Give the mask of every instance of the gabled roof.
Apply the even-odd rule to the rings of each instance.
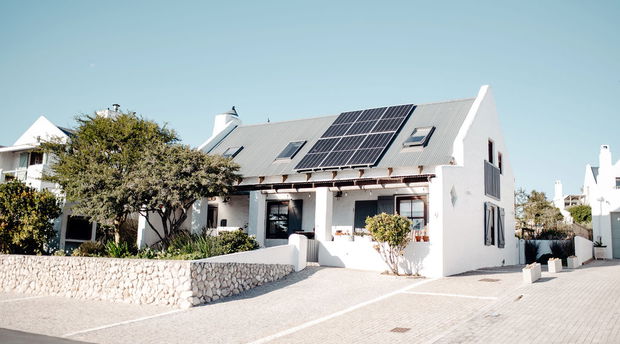
[[[330,116],[253,125],[242,125],[236,128],[208,153],[222,155],[228,148],[243,146],[243,149],[232,159],[241,166],[241,173],[244,177],[295,174],[294,168],[338,116]],[[453,143],[475,99],[473,98],[433,103],[419,104],[409,118],[383,156],[375,167],[406,167],[429,166],[449,164],[452,158]],[[435,130],[426,147],[422,149],[403,149],[402,144],[412,133],[415,128],[433,126]],[[292,159],[283,161],[275,161],[279,153],[286,147],[289,142],[301,140],[308,141]]]

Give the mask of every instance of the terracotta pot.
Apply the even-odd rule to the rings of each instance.
[[[422,236],[415,236],[415,241],[418,242],[422,241]]]
[[[424,242],[428,242],[429,240],[429,236],[425,235],[424,237],[423,235],[423,240]]]

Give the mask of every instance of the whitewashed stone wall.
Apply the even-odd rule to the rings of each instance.
[[[104,258],[9,255],[0,255],[0,291],[42,295],[56,295],[82,299],[86,299],[143,304],[158,304],[186,308],[200,304],[217,300],[263,284],[280,279],[293,271],[293,265],[273,264],[212,263],[197,261],[176,261]]]

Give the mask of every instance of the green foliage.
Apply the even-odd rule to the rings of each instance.
[[[541,231],[538,235],[535,235],[535,239],[540,240],[565,240],[570,239],[575,235],[571,232],[559,229],[546,229]]]
[[[52,166],[53,174],[45,178],[61,185],[68,201],[75,202],[74,212],[90,217],[96,222],[113,226],[115,230],[115,241],[120,242],[119,228],[129,214],[135,210],[135,203],[141,201],[134,198],[133,185],[135,181],[129,178],[144,156],[144,150],[153,145],[177,142],[177,137],[174,132],[151,121],[145,120],[133,114],[122,114],[114,117],[84,116],[77,118],[78,126],[68,143],[57,140],[42,144],[42,148],[56,157]]]
[[[554,258],[553,254],[547,253],[542,255],[535,261],[543,265],[547,265],[550,258]]]
[[[573,206],[566,209],[570,212],[572,218],[573,218],[574,222],[582,224],[588,224],[592,222],[592,208],[588,205],[576,205],[578,206]]]
[[[536,259],[538,255],[539,250],[539,246],[538,242],[530,240],[526,240],[524,249],[525,253],[526,264],[530,264],[536,261]]]
[[[403,255],[404,251],[411,239],[411,228],[412,222],[408,219],[399,215],[382,213],[366,219],[366,228],[370,233],[374,240],[378,241],[377,249],[394,274],[398,274],[398,263],[399,257]]]
[[[56,251],[51,255],[56,256],[67,256],[67,253],[63,250],[58,250]]]
[[[123,258],[131,256],[133,254],[132,250],[127,242],[117,243],[113,241],[108,241],[105,246],[105,251],[108,257],[117,258]]]
[[[563,221],[563,217],[559,209],[554,206],[551,202],[547,200],[544,192],[538,192],[533,189],[529,195],[522,189],[518,189],[515,195],[515,204],[516,224],[518,229],[525,229],[546,230],[556,228],[559,222]]]
[[[52,221],[61,214],[61,209],[55,196],[48,191],[38,191],[18,181],[12,181],[0,185],[0,253],[25,254],[40,254],[44,253],[49,242],[55,235]]]
[[[159,144],[150,146],[136,166],[130,177],[133,181],[134,196],[142,207],[136,209],[144,215],[148,212],[159,216],[162,226],[162,231],[154,230],[165,245],[172,235],[180,231],[180,227],[187,218],[187,213],[197,199],[228,195],[232,190],[232,185],[241,177],[236,173],[240,167],[230,159],[209,155],[180,144]]]
[[[250,236],[239,229],[239,230],[227,232],[221,232],[218,236],[218,242],[220,246],[221,254],[229,254],[239,252],[254,250],[259,248],[259,245],[255,238]]]
[[[105,255],[106,251],[105,246],[99,242],[94,242],[88,241],[83,243],[77,248],[72,252],[72,256],[95,257]]]

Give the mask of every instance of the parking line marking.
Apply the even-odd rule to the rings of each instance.
[[[481,296],[468,295],[458,294],[443,293],[425,292],[408,291],[404,291],[403,293],[419,295],[441,296],[454,297],[467,298],[476,299],[491,300],[495,300],[499,299],[497,297]]]
[[[383,300],[423,284],[436,280],[437,279],[427,279],[378,297],[347,308],[329,315],[306,322],[288,329],[263,338],[253,341],[247,344],[258,344],[265,343],[278,338],[297,332],[301,330],[318,324],[361,308],[366,306]]]
[[[519,273],[519,271],[500,270],[488,270],[480,269],[476,269],[472,271],[476,271],[478,272],[495,273]]]
[[[171,311],[143,317],[124,321],[92,328],[73,332],[62,335],[62,337],[67,337],[74,336],[80,334],[96,331],[109,328],[142,321],[151,319],[159,317],[173,314],[184,311],[183,309],[179,309]]]
[[[19,298],[14,299],[0,300],[0,303],[5,303],[9,302],[18,301],[34,299],[46,297],[45,295],[38,295],[40,296],[35,296]]]

